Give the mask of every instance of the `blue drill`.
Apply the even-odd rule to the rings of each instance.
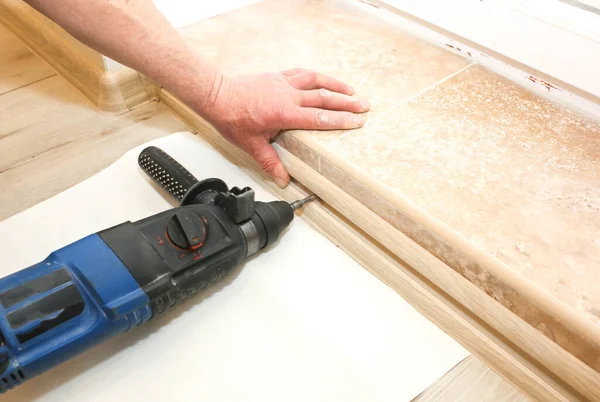
[[[254,201],[254,191],[250,188],[229,188],[222,180],[213,178],[199,181],[180,164],[159,148],[149,147],[142,151],[138,159],[140,167],[156,182],[181,203],[178,207],[135,222],[127,222],[88,236],[52,253],[42,262],[0,279],[0,394],[54,367],[108,339],[145,323],[221,279],[246,259],[276,241],[293,220],[295,211],[314,199],[314,196],[292,203],[280,201],[266,203]]]

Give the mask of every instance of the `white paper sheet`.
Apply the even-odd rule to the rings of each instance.
[[[408,401],[417,395],[469,354],[464,349],[348,256],[300,219],[296,219],[277,246],[249,261],[224,282],[204,291],[167,314],[105,343],[3,395],[0,401],[261,401]],[[147,144],[128,153],[110,167],[84,182],[26,211],[0,223],[0,241],[3,253],[0,275],[4,276],[42,260],[52,251],[91,233],[128,220],[137,220],[172,206],[137,166],[137,155]],[[199,178],[220,177],[230,186],[253,186],[258,200],[274,200],[273,196],[199,138],[188,133],[178,133],[149,143],[167,151]]]

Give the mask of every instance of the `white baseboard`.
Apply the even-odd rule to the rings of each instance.
[[[372,3],[383,3],[404,13],[426,22],[492,51],[527,67],[534,72],[533,77],[543,76],[552,78],[548,82],[554,81],[565,84],[600,99],[600,15],[595,14],[556,0],[379,0]]]

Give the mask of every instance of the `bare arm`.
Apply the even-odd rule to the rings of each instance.
[[[238,77],[224,76],[217,67],[209,63],[186,44],[178,33],[157,9],[151,0],[25,0],[32,6],[61,26],[79,40],[101,53],[146,75],[180,99],[215,126],[223,136],[249,154],[283,187],[289,182],[289,177],[270,141],[281,129],[344,129],[360,127],[365,119],[357,114],[368,110],[368,103],[352,97],[353,89],[337,80],[312,71],[297,69],[254,76]]]
[[[176,31],[156,8],[151,0],[108,1],[104,0],[27,0],[29,4],[54,21],[82,42],[101,53],[150,77],[192,107],[198,107],[209,102],[210,93],[220,75],[218,70],[204,61],[188,47]]]

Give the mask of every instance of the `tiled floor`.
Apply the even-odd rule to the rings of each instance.
[[[353,84],[359,95],[370,97],[373,108],[363,129],[340,132],[295,132],[290,135],[304,143],[305,148],[290,149],[291,140],[283,139],[285,146],[335,183],[341,181],[327,175],[337,167],[360,182],[363,188],[351,188],[355,198],[367,205],[369,196],[413,206],[426,214],[428,227],[418,228],[401,227],[407,217],[394,209],[384,217],[415,240],[539,330],[591,366],[598,367],[599,349],[582,338],[600,340],[600,281],[596,279],[600,258],[600,147],[600,122],[551,103],[454,53],[415,38],[385,20],[375,17],[368,5],[339,0],[298,0],[291,2],[266,1],[183,29],[183,34],[198,50],[231,73],[250,73],[294,67],[314,68]],[[449,240],[446,246],[437,248],[440,229]],[[493,261],[494,271],[476,261]],[[464,244],[469,243],[468,251],[460,250],[453,244]]]
[[[600,173],[600,124],[535,96],[507,80],[478,66],[474,66],[377,119],[375,123],[329,144],[338,154],[441,220],[486,251],[583,313],[596,323],[600,323],[600,280],[593,280],[600,265]]]
[[[295,1],[284,3],[273,1],[265,1],[182,29],[183,35],[204,55],[214,60],[225,71],[232,74],[254,73],[298,67],[313,68],[352,84],[358,94],[369,97],[372,104],[371,116],[375,116],[416,95],[469,65],[469,61],[421,40],[408,36],[398,29],[371,18],[365,18],[360,9],[346,7],[346,1]],[[320,133],[328,137],[332,133]]]

